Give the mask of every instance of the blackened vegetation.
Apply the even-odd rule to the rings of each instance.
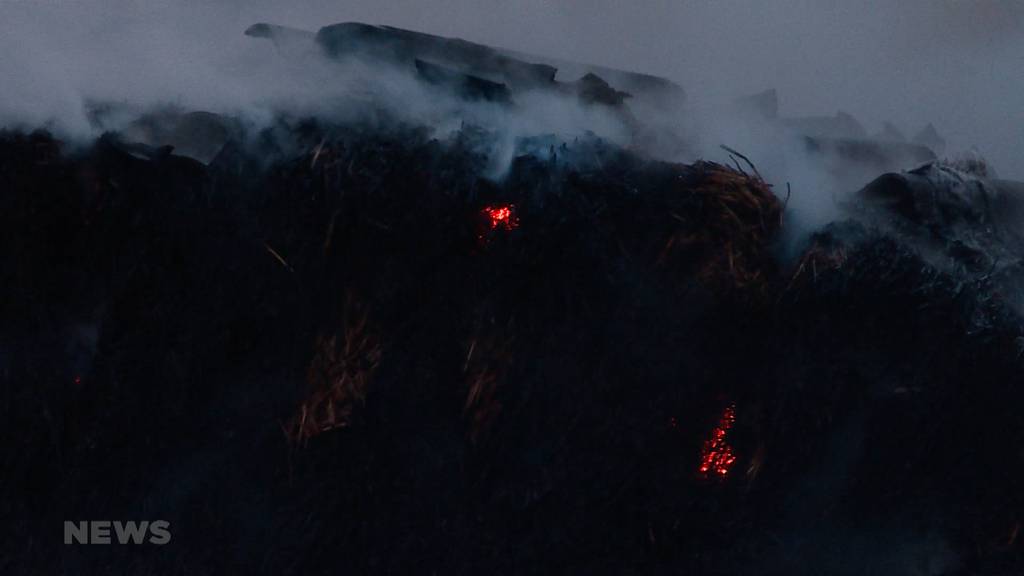
[[[816,234],[795,266],[780,266],[773,254],[783,209],[767,185],[754,177],[707,161],[688,166],[651,162],[590,139],[516,159],[500,184],[484,178],[490,163],[470,127],[442,142],[408,129],[388,134],[305,124],[291,131],[301,152],[285,154],[267,140],[227,146],[208,166],[162,151],[133,151],[107,136],[85,150],[69,150],[43,133],[0,137],[0,278],[3,472],[0,515],[11,532],[0,541],[0,573],[439,573],[781,573],[1010,574],[1021,567],[1022,482],[1021,323],[1001,287],[1014,268],[993,266],[996,276],[938,264],[900,230],[847,221]],[[173,542],[165,547],[61,547],[60,527],[66,519],[170,519]],[[699,475],[701,444],[728,406],[736,406],[730,441],[739,461],[723,479]],[[490,228],[484,208],[514,205],[516,226]]]

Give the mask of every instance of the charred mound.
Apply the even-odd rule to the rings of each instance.
[[[289,134],[287,147],[268,135],[227,145],[208,163],[124,144],[115,134],[78,149],[41,133],[0,136],[0,282],[3,474],[0,513],[10,531],[0,545],[2,573],[377,573],[1012,574],[1023,565],[1018,532],[1024,518],[1021,319],[1011,293],[1021,252],[1002,236],[985,235],[967,264],[955,241],[984,221],[922,222],[928,203],[946,198],[876,181],[860,198],[876,208],[815,233],[794,263],[778,256],[785,205],[755,173],[708,162],[685,165],[651,161],[591,138],[552,145],[548,153],[519,155],[498,179],[473,127],[438,140],[410,127],[387,132],[303,122],[276,128]],[[174,537],[168,546],[60,546],[59,531],[64,519],[167,519]]]

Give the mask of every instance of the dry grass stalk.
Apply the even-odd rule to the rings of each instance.
[[[382,349],[379,337],[370,327],[366,311],[350,298],[346,304],[341,330],[335,335],[318,337],[315,346],[316,351],[307,372],[307,380],[312,391],[285,427],[285,433],[293,444],[304,445],[309,439],[332,429],[348,427],[353,424],[358,408],[363,405],[371,381],[380,361]]]
[[[465,401],[463,407],[463,417],[467,423],[467,436],[472,444],[477,445],[484,441],[502,412],[503,408],[499,394],[504,375],[511,361],[512,339],[492,335],[484,338],[478,337],[472,339],[469,345],[464,370],[467,386]]]
[[[726,286],[743,289],[763,287],[765,275],[762,266],[766,249],[781,226],[782,207],[767,183],[758,177],[709,162],[694,165],[700,171],[698,183],[690,190],[699,199],[700,213],[693,216],[699,219],[697,232],[685,225],[685,219],[673,213],[673,217],[684,225],[668,239],[658,258],[659,263],[664,262],[674,250],[695,251],[701,255],[702,262],[697,274],[701,281],[712,286]]]

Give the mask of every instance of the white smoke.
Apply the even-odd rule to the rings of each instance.
[[[92,137],[97,131],[88,119],[87,101],[114,101],[142,107],[166,104],[238,115],[259,123],[283,107],[298,114],[360,115],[357,103],[371,99],[400,118],[448,130],[465,120],[497,125],[505,157],[517,136],[551,133],[567,138],[588,130],[619,144],[630,138],[619,118],[556,96],[518,96],[515,109],[467,104],[426,88],[404,75],[365,65],[326,63],[313,56],[297,61],[280,57],[269,42],[246,37],[241,33],[254,22],[265,21],[311,30],[340,21],[383,23],[556,57],[663,75],[683,86],[689,98],[688,118],[643,116],[686,131],[692,153],[676,160],[729,160],[717,145],[725,143],[749,155],[782,197],[787,182],[792,189],[789,214],[812,227],[835,216],[834,197],[857,183],[837,184],[788,136],[739,122],[727,104],[737,97],[771,87],[779,89],[782,116],[830,115],[841,109],[851,113],[875,133],[886,120],[909,135],[931,121],[950,142],[950,153],[974,148],[992,163],[1000,177],[1024,178],[1018,150],[1024,149],[1024,112],[1018,101],[1024,87],[1020,55],[1024,52],[1024,5],[1010,0],[904,0],[861,4],[830,0],[779,0],[767,3],[720,0],[651,1],[625,4],[608,0],[561,2],[526,0],[517,3],[459,0],[368,2],[229,0],[218,2],[150,0],[0,0],[0,125],[27,128],[46,127],[66,137]]]

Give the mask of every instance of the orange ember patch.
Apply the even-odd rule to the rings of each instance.
[[[728,443],[726,438],[735,421],[735,405],[729,405],[724,411],[719,423],[713,431],[710,438],[704,442],[701,454],[701,460],[699,471],[704,476],[715,476],[723,478],[727,475],[731,467],[737,459],[733,449]]]
[[[481,212],[488,218],[490,230],[502,229],[508,231],[515,229],[518,225],[518,219],[515,214],[515,205],[505,205],[485,207]]]

